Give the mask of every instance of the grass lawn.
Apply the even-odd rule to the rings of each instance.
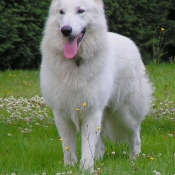
[[[36,95],[41,95],[40,91],[39,80],[39,71],[7,71],[5,72],[0,72],[0,97],[6,97],[13,96],[17,98],[19,97],[23,97],[28,98],[32,97]]]
[[[0,72],[0,175],[44,175],[75,174],[79,175],[84,174],[79,171],[78,164],[74,167],[65,167],[63,161],[63,157],[61,145],[50,108],[46,106],[40,92],[39,81],[39,71],[7,71],[5,72]],[[149,65],[147,66],[151,81],[153,82],[155,89],[155,99],[153,103],[153,108],[150,114],[143,123],[141,135],[142,141],[142,152],[137,160],[133,161],[128,158],[128,145],[115,145],[106,140],[106,152],[103,160],[97,161],[95,166],[96,172],[94,175],[157,175],[175,175],[175,64],[163,64],[161,65]],[[77,151],[79,158],[81,153],[80,148],[80,140],[78,140],[78,147]]]

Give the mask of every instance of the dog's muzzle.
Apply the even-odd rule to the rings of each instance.
[[[70,59],[75,58],[76,54],[77,56],[78,49],[82,40],[83,40],[84,36],[86,32],[86,28],[83,29],[78,35],[74,35],[73,37],[72,32],[72,27],[68,25],[64,26],[61,28],[61,32],[65,38],[66,36],[67,38],[67,40],[64,47],[64,54],[65,58]]]

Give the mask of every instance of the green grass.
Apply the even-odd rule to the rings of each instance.
[[[8,97],[12,95],[15,97],[24,97],[28,98],[33,96],[36,95],[40,95],[39,75],[39,71],[7,71],[5,72],[0,72],[0,97]]]
[[[148,70],[150,78],[154,85],[155,89],[155,97],[159,100],[165,100],[165,99],[175,95],[175,64],[160,64],[156,65],[152,64],[148,66]]]
[[[18,175],[32,175],[36,174],[41,175],[45,172],[49,175],[56,175],[57,173],[76,174],[80,175],[83,174],[79,171],[78,164],[74,167],[65,167],[63,161],[63,157],[61,145],[50,108],[46,106],[41,96],[39,84],[39,71],[8,71],[6,72],[0,72],[0,175],[15,173]],[[141,135],[142,141],[142,152],[137,160],[131,161],[128,157],[128,145],[119,145],[117,146],[106,140],[106,152],[103,160],[96,162],[95,168],[99,172],[96,174],[107,175],[152,175],[161,173],[163,175],[175,175],[175,89],[175,64],[164,65],[149,65],[148,70],[151,80],[155,87],[155,98],[152,111],[143,123]],[[78,148],[77,150],[79,158],[81,154],[80,145],[80,141],[78,141]],[[152,171],[158,171],[156,173]],[[14,96],[14,98],[9,96]]]

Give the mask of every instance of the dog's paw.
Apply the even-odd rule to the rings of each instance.
[[[138,158],[139,157],[139,153],[135,153],[131,152],[130,153],[129,155],[130,159],[134,160]]]
[[[93,173],[94,171],[94,160],[89,161],[87,160],[82,160],[81,158],[80,165],[80,170],[84,172],[88,172]]]
[[[73,166],[77,163],[77,158],[71,159],[73,158],[65,158],[64,161],[64,165]]]

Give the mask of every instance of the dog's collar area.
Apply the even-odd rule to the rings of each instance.
[[[82,60],[82,57],[77,56],[76,58],[75,56],[75,64],[79,67],[82,62],[83,58]]]

